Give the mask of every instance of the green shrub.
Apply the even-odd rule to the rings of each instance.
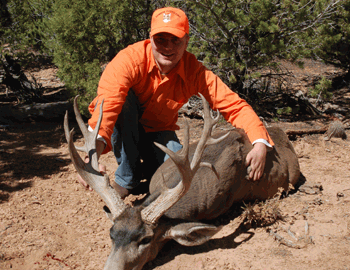
[[[347,72],[350,77],[350,10],[350,0],[343,0],[341,1],[332,1],[336,3],[333,8],[333,12],[328,17],[328,19],[315,30],[315,48],[313,51],[316,55],[322,59],[325,63],[334,65],[341,68]]]
[[[325,100],[331,99],[330,98],[334,95],[329,91],[332,87],[332,81],[327,79],[324,77],[322,77],[318,84],[316,84],[314,88],[309,88],[309,92],[310,96],[324,99]]]
[[[251,93],[249,87],[259,78],[261,69],[271,70],[270,77],[280,73],[279,62],[282,58],[297,63],[310,54],[313,40],[314,28],[320,26],[333,10],[329,3],[334,1],[305,1],[256,0],[252,1],[244,0],[204,0],[202,1],[180,1],[179,5],[186,10],[191,22],[191,38],[189,49],[209,68],[217,74],[234,90],[246,96]]]
[[[59,76],[63,80],[73,96],[77,94],[81,95],[79,102],[81,110],[86,113],[88,103],[96,96],[96,92],[99,79],[102,72],[102,66],[113,58],[117,52],[128,45],[137,41],[148,37],[150,23],[149,18],[153,10],[150,7],[148,1],[115,1],[111,0],[91,1],[78,0],[74,1],[66,0],[61,0],[54,3],[52,17],[47,19],[47,23],[50,27],[51,34],[55,38],[46,40],[46,47],[51,49],[54,58],[54,62],[59,68]]]

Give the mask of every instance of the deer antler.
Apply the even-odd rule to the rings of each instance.
[[[209,104],[203,96],[199,94],[202,99],[204,110],[204,127],[202,135],[197,147],[191,165],[188,158],[189,151],[189,127],[187,121],[185,121],[185,132],[183,149],[179,153],[175,153],[164,146],[157,143],[154,143],[171,158],[177,167],[183,179],[173,188],[165,191],[150,205],[141,211],[141,216],[144,221],[152,224],[156,223],[161,216],[186,194],[190,187],[192,179],[199,168],[203,166],[210,167],[218,177],[218,175],[213,165],[203,162],[199,162],[206,146],[212,144],[220,142],[227,137],[229,133],[216,139],[211,137],[211,132],[214,126],[219,121],[219,115],[213,119],[210,114]]]
[[[82,150],[89,155],[89,163],[85,163],[81,158],[73,142],[73,138],[74,128],[69,133],[68,118],[68,112],[66,112],[64,120],[64,126],[65,134],[71,159],[77,171],[84,181],[94,189],[101,197],[111,212],[113,220],[121,214],[126,208],[126,206],[120,196],[114,188],[110,186],[108,174],[102,175],[99,170],[96,148],[96,140],[101,123],[103,114],[102,111],[103,101],[101,102],[100,109],[100,115],[96,127],[93,132],[89,132],[83,121],[77,105],[77,100],[78,96],[76,96],[74,100],[74,110],[79,127],[84,137],[85,141],[85,146],[78,149]]]

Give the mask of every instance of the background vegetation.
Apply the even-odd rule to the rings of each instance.
[[[349,72],[350,16],[350,0],[303,0],[299,1],[283,0],[210,0],[195,1],[113,0],[87,1],[83,0],[1,0],[0,20],[1,24],[0,36],[1,55],[10,54],[20,60],[22,65],[37,57],[44,57],[58,67],[60,79],[64,82],[73,97],[78,93],[83,97],[80,101],[81,107],[86,112],[87,105],[96,94],[97,85],[104,66],[125,46],[149,37],[151,13],[157,8],[168,5],[182,8],[188,15],[190,22],[190,42],[188,50],[193,53],[210,69],[220,76],[227,84],[250,102],[256,102],[264,95],[269,95],[272,90],[265,87],[268,80],[282,78],[283,73],[280,67],[280,61],[284,59],[302,65],[302,60],[308,57],[316,58],[338,66]],[[328,84],[324,80],[321,84],[326,86],[314,90],[327,97]]]

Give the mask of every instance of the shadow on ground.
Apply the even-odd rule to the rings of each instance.
[[[66,155],[49,150],[60,148],[65,141],[63,127],[62,123],[52,122],[41,122],[39,123],[24,123],[16,124],[0,128],[0,203],[9,199],[11,193],[24,189],[31,186],[33,178],[50,179],[51,175],[63,170],[71,161]]]

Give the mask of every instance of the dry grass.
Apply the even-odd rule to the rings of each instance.
[[[278,192],[274,197],[265,201],[255,202],[252,205],[251,203],[245,204],[244,202],[243,211],[242,216],[243,214],[245,224],[252,225],[258,227],[262,227],[269,226],[280,220],[284,220],[283,215],[279,207],[281,194],[284,192],[283,188],[280,188]]]

